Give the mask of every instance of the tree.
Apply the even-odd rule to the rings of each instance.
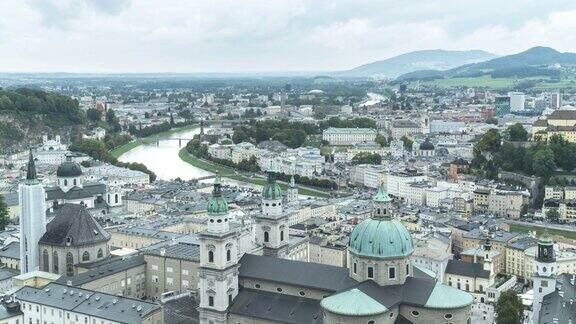
[[[366,164],[371,164],[376,165],[381,164],[382,158],[379,154],[375,153],[363,152],[356,154],[353,158],[351,162],[353,165]]]
[[[94,108],[91,108],[86,111],[86,115],[88,119],[89,120],[93,122],[98,122],[102,120],[102,113],[98,110]]]
[[[495,307],[496,315],[496,324],[517,324],[522,322],[523,316],[523,307],[521,299],[517,295],[513,290],[507,290],[501,294],[499,298]]]
[[[496,118],[492,117],[489,118],[485,120],[487,121],[484,121],[488,124],[498,125],[498,120]]]
[[[542,177],[547,181],[552,174],[556,168],[553,151],[547,147],[546,148],[540,149],[534,154],[532,164],[532,168],[535,174]]]
[[[546,218],[550,221],[558,221],[560,216],[560,215],[557,208],[550,208],[546,213]]]
[[[497,129],[489,129],[480,139],[478,143],[479,149],[483,152],[489,152],[496,153],[500,149],[502,138]]]
[[[10,221],[8,210],[8,207],[4,199],[4,195],[0,195],[0,231],[4,231],[9,223]]]
[[[381,147],[385,147],[389,146],[389,144],[385,136],[381,134],[377,134],[376,139],[375,137],[375,142],[379,144],[380,144]]]
[[[240,143],[245,142],[249,140],[249,136],[241,129],[236,129],[232,137],[233,142],[237,144],[238,143]]]
[[[402,136],[401,140],[402,140],[404,145],[403,145],[405,150],[410,150],[412,149],[413,141],[406,136]]]
[[[528,138],[528,133],[525,129],[520,123],[516,123],[516,124],[509,126],[506,132],[507,134],[508,140],[513,141],[526,141]]]

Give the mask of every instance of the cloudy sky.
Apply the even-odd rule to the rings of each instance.
[[[518,52],[536,45],[550,46],[562,51],[576,51],[576,1],[571,0],[337,0],[38,0],[0,0],[0,71],[74,72],[235,72],[290,71],[320,71],[344,69],[414,50],[442,48],[447,49],[483,49],[499,54]]]

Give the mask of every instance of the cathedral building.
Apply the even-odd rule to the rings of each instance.
[[[356,226],[351,235],[348,250],[348,268],[286,259],[287,241],[286,215],[282,206],[282,193],[271,173],[263,190],[262,201],[262,213],[256,217],[256,238],[264,247],[263,255],[245,254],[239,258],[234,237],[236,232],[229,226],[227,202],[222,198],[219,182],[215,183],[213,195],[208,204],[209,221],[207,229],[200,235],[200,323],[212,324],[231,323],[369,323],[470,323],[472,295],[437,281],[434,274],[411,264],[410,259],[414,249],[412,239],[406,228],[390,214],[388,194],[381,188],[373,200],[373,209],[370,217]]]

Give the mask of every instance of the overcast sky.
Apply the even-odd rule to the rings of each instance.
[[[327,1],[323,0],[0,0],[0,71],[65,72],[244,72],[279,71],[321,71],[345,69],[410,51],[426,49],[481,49],[500,54],[514,53],[538,45],[550,46],[562,51],[576,51],[576,0],[570,0],[345,0]]]

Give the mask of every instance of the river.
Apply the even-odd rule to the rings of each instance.
[[[158,179],[165,180],[173,179],[178,177],[185,180],[207,176],[213,174],[209,172],[191,165],[181,160],[178,155],[180,149],[186,145],[187,141],[183,140],[180,148],[178,140],[164,140],[160,139],[158,143],[146,144],[141,145],[125,153],[118,158],[123,162],[136,162],[141,163],[156,174]],[[201,131],[199,127],[195,129],[174,133],[169,136],[171,138],[179,138],[190,139]]]

